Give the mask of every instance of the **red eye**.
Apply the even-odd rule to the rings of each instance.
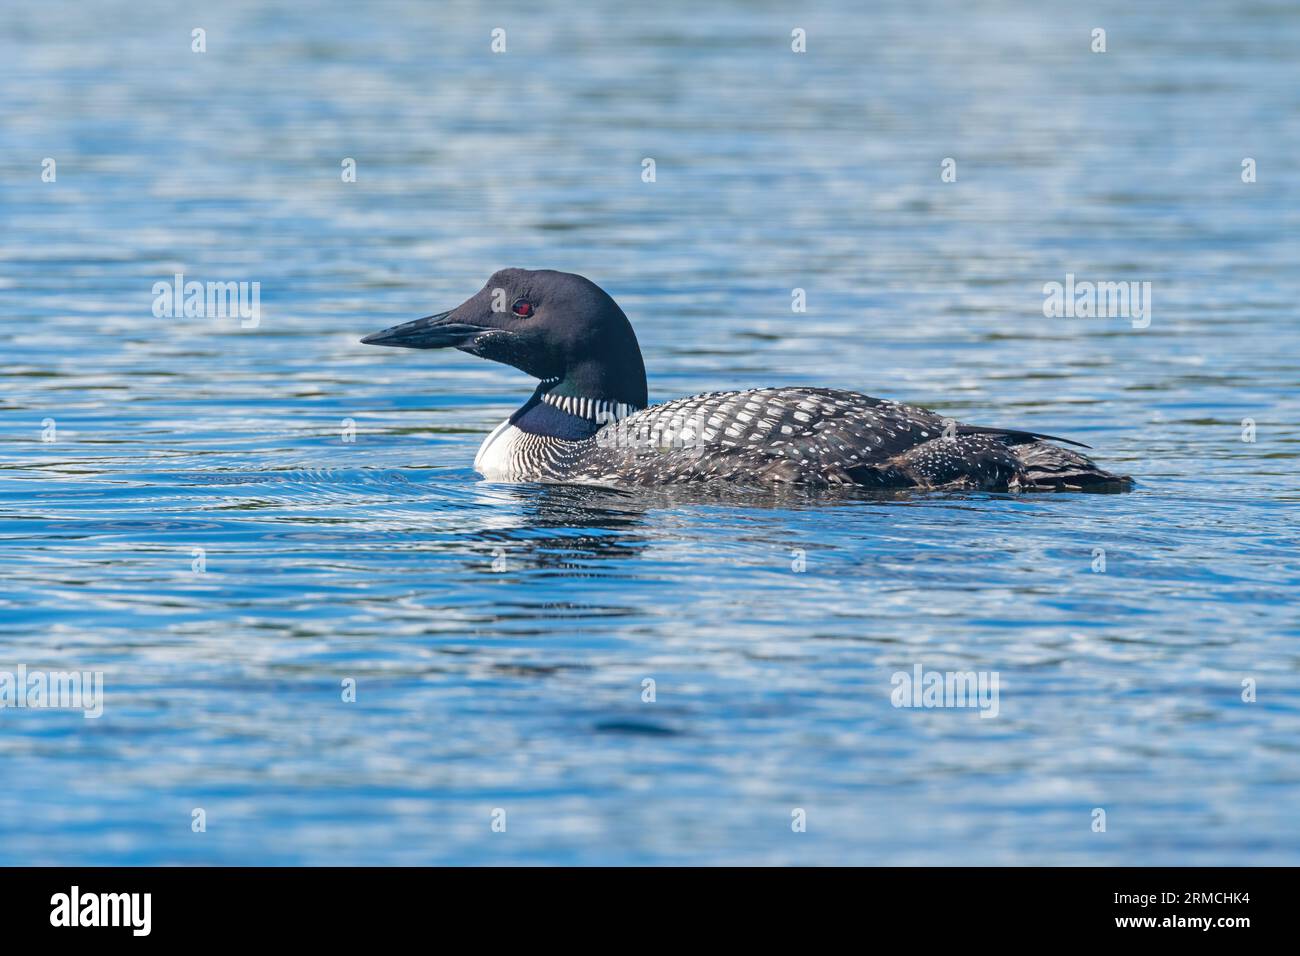
[[[513,304],[512,308],[512,312],[516,315],[523,317],[528,317],[532,315],[534,311],[533,305],[526,300],[520,299]]]

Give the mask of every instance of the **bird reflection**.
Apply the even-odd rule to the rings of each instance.
[[[642,554],[652,541],[641,529],[648,507],[639,497],[614,490],[584,486],[546,485],[502,485],[491,487],[492,507],[499,513],[508,513],[513,520],[507,524],[496,523],[473,536],[493,551],[496,561],[493,571],[507,570],[513,559],[525,558],[528,568],[546,571],[563,571],[578,577],[599,574],[592,562],[634,558]]]
[[[493,517],[492,525],[476,532],[474,538],[509,561],[510,554],[527,555],[527,567],[589,576],[602,573],[594,562],[640,557],[665,531],[645,529],[656,513],[719,507],[770,510],[801,510],[836,506],[881,504],[907,497],[900,493],[873,493],[856,488],[815,490],[792,486],[763,489],[766,493],[756,495],[752,489],[702,484],[651,489],[618,489],[595,486],[532,484],[513,485],[481,483],[478,488]],[[505,570],[500,561],[493,570]]]

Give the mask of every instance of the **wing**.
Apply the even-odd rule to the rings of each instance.
[[[575,476],[586,480],[644,484],[678,481],[730,480],[749,483],[798,482],[821,484],[863,484],[898,487],[914,486],[918,482],[906,473],[906,453],[942,436],[946,420],[930,411],[851,392],[829,389],[771,388],[737,392],[709,393],[659,404],[600,429],[580,458]],[[972,435],[969,441],[990,441]]]

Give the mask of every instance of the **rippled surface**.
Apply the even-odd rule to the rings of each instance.
[[[1073,4],[902,4],[866,15],[850,2],[788,12],[776,4],[620,5],[551,15],[531,5],[313,4],[311,15],[231,2],[184,14],[166,4],[55,4],[4,7],[0,248],[0,668],[103,670],[107,703],[98,721],[63,711],[0,709],[0,863],[1300,863],[1297,491],[1300,15],[1283,5]],[[1139,478],[1124,496],[690,497],[480,483],[469,467],[479,442],[532,388],[520,373],[465,356],[362,348],[359,335],[457,303],[506,265],[582,271],[616,296],[639,330],[655,400],[712,389],[796,383],[843,387],[931,406],[968,421],[1033,428],[1090,442],[1101,462]],[[1151,327],[1117,319],[1044,319],[1042,285],[1066,275],[1153,283]],[[1000,714],[893,708],[890,675],[915,666],[1000,674]],[[153,317],[151,286],[179,272],[200,280],[261,282],[262,322]],[[492,28],[507,29],[507,54],[488,52]],[[808,54],[789,52],[792,28],[807,29]],[[1109,53],[1088,51],[1095,26],[1107,28]],[[807,290],[808,313],[791,314],[791,289]],[[942,158],[957,159],[958,181],[940,183]],[[207,29],[207,53],[190,52],[192,28]],[[1258,161],[1258,183],[1241,182],[1242,158]],[[40,181],[42,158],[57,159],[57,182]],[[357,160],[357,182],[341,182],[342,158]],[[657,160],[657,182],[641,182],[642,158]]]

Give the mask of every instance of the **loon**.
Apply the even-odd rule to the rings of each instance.
[[[1086,457],[1048,442],[1080,443],[1028,431],[959,424],[932,411],[848,391],[825,388],[783,387],[708,393],[648,406],[645,366],[632,325],[615,301],[592,281],[575,274],[546,270],[507,269],[496,272],[479,292],[454,309],[401,324],[361,339],[366,344],[423,349],[452,348],[516,367],[540,381],[530,398],[487,436],[474,459],[474,469],[489,481],[644,486],[713,482],[753,485],[856,486],[871,489],[1034,491],[1124,490],[1132,479],[1103,471]]]

